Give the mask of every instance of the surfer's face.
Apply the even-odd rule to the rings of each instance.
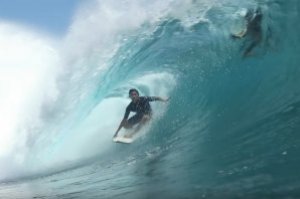
[[[133,91],[131,92],[129,97],[131,98],[133,102],[136,102],[138,100],[139,96],[137,92]]]

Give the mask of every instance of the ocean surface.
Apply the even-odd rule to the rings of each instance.
[[[17,28],[0,22],[0,49],[7,59],[11,56],[13,63],[1,57],[0,62],[0,120],[1,139],[0,144],[0,198],[11,199],[36,198],[115,198],[176,198],[252,198],[300,198],[300,35],[300,0],[229,0],[145,1],[104,1],[91,2],[79,9],[64,39],[55,39],[32,32],[19,33]],[[126,106],[130,101],[128,94],[129,88],[137,88],[141,95],[171,97],[168,103],[152,102],[153,120],[139,132],[138,137],[131,145],[112,143],[112,137],[124,115]],[[245,30],[245,12],[260,9],[263,17],[261,24],[261,39],[248,56],[244,56],[244,52],[254,39],[249,33],[243,38],[235,39],[230,35]],[[9,51],[13,43],[19,51]]]

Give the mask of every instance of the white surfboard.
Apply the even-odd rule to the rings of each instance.
[[[129,144],[133,142],[133,139],[131,138],[126,138],[122,136],[118,136],[118,137],[113,138],[113,141],[117,143],[120,143]]]

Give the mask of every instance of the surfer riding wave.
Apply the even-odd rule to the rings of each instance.
[[[129,129],[133,127],[134,125],[138,124],[137,128],[135,130],[132,134],[128,135],[125,136],[128,137],[132,137],[135,133],[139,131],[141,127],[151,119],[152,114],[152,110],[149,102],[156,101],[160,101],[165,102],[169,101],[169,98],[164,99],[164,98],[153,96],[152,97],[146,96],[139,96],[139,93],[137,89],[130,89],[129,92],[129,97],[132,99],[131,103],[127,106],[126,111],[124,117],[119,126],[115,134],[114,133],[114,137],[116,137],[123,126],[125,129]],[[136,114],[130,118],[128,119],[130,112],[136,112]]]

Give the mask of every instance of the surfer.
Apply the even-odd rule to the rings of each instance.
[[[250,55],[253,49],[261,42],[262,38],[262,26],[261,28],[262,19],[263,15],[260,8],[259,8],[255,10],[250,9],[248,10],[245,16],[245,20],[247,21],[247,25],[246,29],[237,34],[232,34],[232,37],[235,38],[242,38],[248,35],[251,40],[250,44],[248,46],[244,52],[244,54],[242,55],[246,56]]]
[[[150,105],[149,102],[154,101],[158,101],[167,102],[170,98],[164,99],[160,97],[157,97],[139,96],[139,93],[137,89],[130,89],[129,92],[129,96],[132,100],[131,103],[127,106],[126,111],[124,117],[119,126],[115,134],[114,133],[114,137],[117,137],[118,133],[123,126],[126,129],[132,128],[135,124],[139,124],[139,125],[135,130],[135,132],[128,136],[126,137],[130,137],[134,134],[146,123],[151,119],[152,114],[152,110]],[[135,115],[128,119],[129,115],[131,111],[136,113]]]

